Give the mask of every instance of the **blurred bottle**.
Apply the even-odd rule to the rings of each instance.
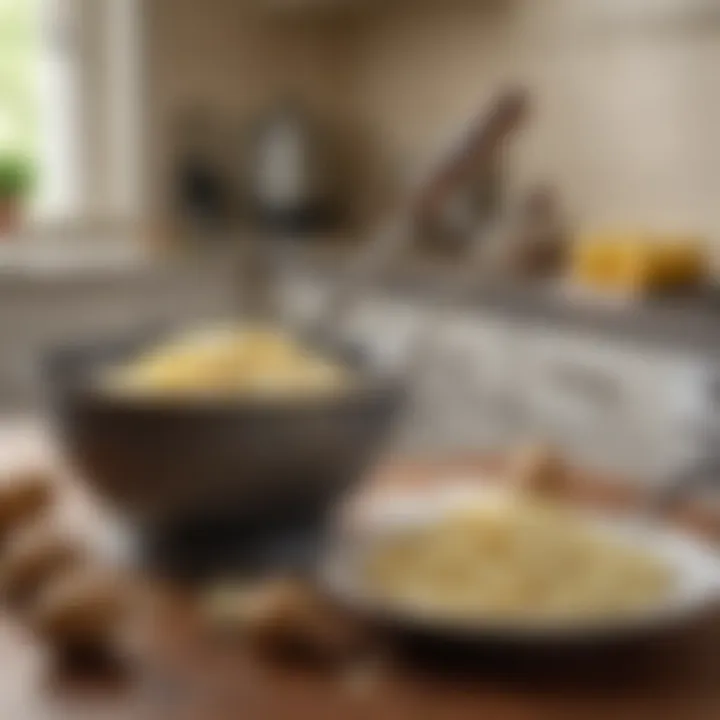
[[[204,240],[210,237],[225,234],[229,231],[233,218],[233,181],[220,159],[227,153],[227,148],[218,146],[219,134],[208,117],[196,110],[192,110],[181,119],[174,169],[174,203],[183,233]]]
[[[281,234],[300,235],[328,229],[336,224],[338,217],[337,201],[333,191],[333,181],[328,150],[329,138],[301,107],[299,103],[287,101],[259,120],[253,138],[249,171],[249,190],[253,219],[264,229]]]

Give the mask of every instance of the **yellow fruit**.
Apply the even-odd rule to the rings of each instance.
[[[592,288],[624,292],[650,292],[697,285],[707,274],[708,263],[705,243],[697,238],[636,233],[632,234],[600,234],[579,239],[575,244],[571,257],[570,277],[579,285]]]

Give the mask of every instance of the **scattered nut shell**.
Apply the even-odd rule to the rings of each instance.
[[[338,658],[353,652],[360,644],[360,637],[356,627],[321,598],[313,588],[302,581],[286,578],[278,578],[248,587],[224,586],[209,594],[205,604],[206,617],[213,627],[221,631],[242,633],[244,637],[261,649],[297,652],[320,659]]]
[[[13,603],[24,603],[37,593],[40,587],[54,578],[57,574],[78,564],[83,556],[83,552],[76,542],[43,528],[33,528],[12,539],[5,556],[0,562],[0,592]]]
[[[567,469],[561,456],[552,447],[539,443],[523,446],[511,457],[507,470],[507,477],[509,485],[520,491],[551,497],[561,497],[567,492]]]
[[[0,485],[0,535],[4,536],[14,529],[35,518],[50,506],[52,495],[52,479],[42,471],[24,471],[13,475],[5,479]]]
[[[119,579],[95,568],[82,567],[52,581],[40,592],[31,612],[30,623],[38,635],[56,645],[79,645],[106,642],[115,635],[124,620],[127,599]]]

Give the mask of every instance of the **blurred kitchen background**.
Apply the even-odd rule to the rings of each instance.
[[[249,303],[258,247],[268,249],[272,282],[287,316],[309,315],[366,244],[397,222],[415,241],[357,306],[345,329],[400,370],[426,316],[442,304],[432,358],[416,381],[414,409],[395,442],[414,451],[499,449],[527,436],[553,440],[580,462],[652,480],[713,450],[720,425],[720,312],[714,268],[720,237],[720,5],[712,0],[86,0],[0,0],[0,407],[6,416],[33,411],[42,401],[40,359],[50,345],[162,323],[182,323],[231,315]],[[478,243],[477,282],[458,293],[455,269]]]

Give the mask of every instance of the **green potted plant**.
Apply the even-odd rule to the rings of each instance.
[[[0,154],[0,236],[7,235],[15,231],[20,223],[25,200],[32,190],[34,178],[33,166],[31,162],[26,156],[17,154]]]

